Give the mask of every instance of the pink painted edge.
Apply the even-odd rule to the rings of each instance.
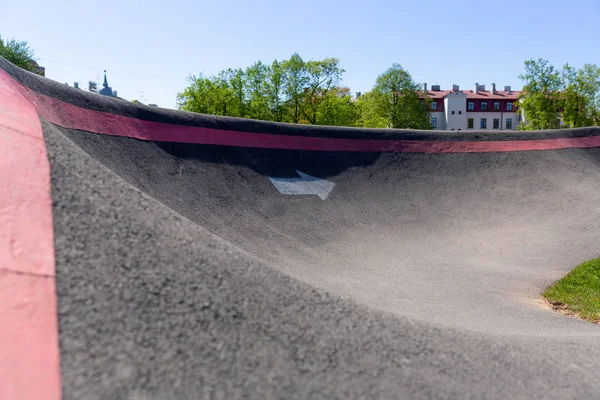
[[[41,125],[34,105],[23,95],[22,88],[5,72],[0,69],[0,181],[7,190],[0,193],[0,281],[0,399],[53,400],[61,398],[60,364],[55,277],[55,266],[50,175],[50,170]]]
[[[257,148],[322,151],[381,152],[440,153],[472,153],[553,150],[571,148],[587,148],[600,147],[600,136],[593,136],[578,138],[568,138],[529,140],[497,141],[442,141],[330,138],[282,135],[225,130],[210,128],[169,124],[138,119],[79,107],[25,88],[26,92],[41,114],[52,123],[65,128],[74,129],[100,134],[129,137],[144,140]]]

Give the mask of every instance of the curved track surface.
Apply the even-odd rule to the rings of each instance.
[[[600,129],[530,133],[441,132],[341,129],[287,125],[189,114],[147,107],[80,91],[21,71],[0,58],[0,127],[17,131],[22,126],[41,127],[49,166],[54,248],[57,311],[58,344],[63,399],[262,398],[592,398],[600,396],[600,331],[598,326],[556,314],[540,304],[539,293],[579,263],[598,255],[600,246]],[[17,135],[2,142],[1,154],[8,154],[21,143]],[[38,117],[15,112],[18,108],[36,110]],[[44,391],[48,399],[61,394],[57,388]],[[2,179],[16,179],[5,164]],[[29,324],[40,336],[47,337],[39,325]],[[10,367],[7,360],[0,368],[8,378]],[[12,394],[28,390],[14,386]]]

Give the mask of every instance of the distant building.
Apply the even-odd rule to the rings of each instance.
[[[102,95],[115,98],[122,99],[118,95],[117,90],[112,89],[108,84],[107,80],[106,71],[104,71],[105,73],[104,77],[103,88],[99,90],[95,81],[89,81],[88,84],[87,91],[92,93],[96,93]],[[86,91],[86,88],[81,88],[78,81],[73,82],[73,87],[81,90]],[[64,83],[67,84],[69,83]]]
[[[512,91],[510,86],[505,86],[503,91],[496,90],[496,84],[492,83],[490,90],[486,91],[485,86],[475,83],[473,90],[459,90],[459,85],[454,85],[452,90],[440,90],[440,85],[433,85],[429,91],[426,84],[423,85],[423,96],[429,97],[432,101],[430,112],[433,128],[437,130],[516,130],[521,119],[517,108],[520,91]]]
[[[117,97],[117,92],[115,91],[113,92],[112,88],[109,86],[107,81],[106,70],[104,72],[104,78],[103,87],[98,93],[105,96],[113,97]]]

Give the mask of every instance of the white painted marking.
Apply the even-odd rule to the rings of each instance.
[[[336,183],[308,175],[297,170],[297,172],[300,178],[279,178],[269,177],[273,185],[277,188],[279,192],[285,195],[318,195],[322,200],[326,200]]]

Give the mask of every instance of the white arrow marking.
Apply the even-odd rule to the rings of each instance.
[[[277,178],[269,177],[273,185],[277,188],[280,193],[287,195],[318,195],[322,200],[326,200],[336,183],[308,175],[297,170],[297,172],[300,178]]]

